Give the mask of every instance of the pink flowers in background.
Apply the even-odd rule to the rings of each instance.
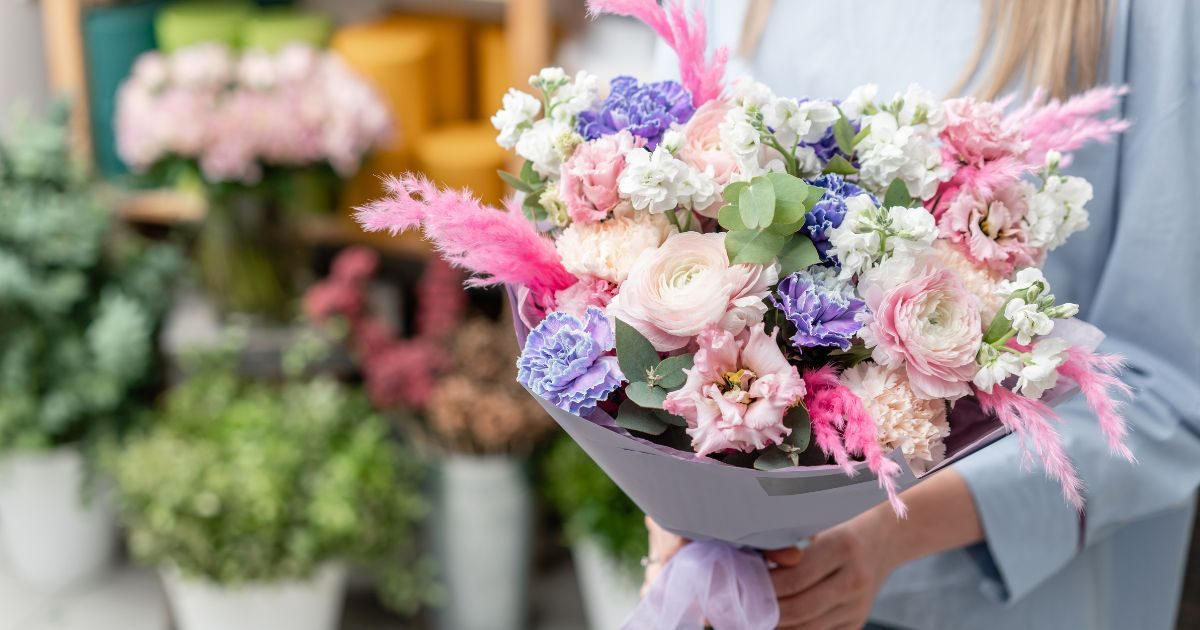
[[[702,456],[731,449],[744,452],[752,452],[780,442],[792,431],[783,423],[787,410],[802,400],[806,390],[797,368],[788,363],[775,341],[774,334],[767,335],[762,324],[757,324],[739,339],[729,332],[715,326],[708,327],[698,335],[694,367],[687,371],[687,379],[682,388],[669,393],[663,408],[685,419],[697,455]]]
[[[116,125],[118,155],[136,172],[145,172],[157,163],[172,158],[196,161],[205,179],[215,182],[230,181],[252,184],[261,179],[264,167],[301,167],[326,164],[345,177],[357,170],[364,155],[389,137],[389,112],[371,86],[351,72],[334,54],[299,44],[289,45],[274,55],[252,50],[237,58],[220,44],[203,44],[175,51],[169,57],[153,51],[143,55],[117,93]]]

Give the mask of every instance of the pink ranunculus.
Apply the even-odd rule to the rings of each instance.
[[[947,124],[940,134],[943,145],[944,158],[962,165],[980,167],[986,162],[997,160],[1006,156],[1019,156],[1026,150],[1028,143],[1022,139],[1020,128],[1005,124],[1003,110],[997,103],[976,100],[970,97],[947,100],[943,106]]]
[[[622,320],[639,331],[660,351],[670,351],[682,348],[704,329],[715,323],[735,335],[748,326],[762,321],[767,309],[764,299],[778,279],[777,265],[730,264],[724,241],[726,233],[708,233],[686,232],[671,235],[660,247],[643,251],[634,263],[608,309],[609,315]]]
[[[683,387],[669,394],[664,404],[666,410],[685,419],[694,450],[700,456],[731,449],[748,452],[779,444],[791,431],[783,422],[788,409],[804,398],[806,387],[796,368],[786,361],[773,336],[766,335],[763,324],[757,324],[740,338],[717,326],[710,326],[699,334],[694,367],[687,371],[687,379]]]
[[[924,399],[956,399],[970,393],[969,384],[976,370],[975,359],[983,334],[978,300],[963,286],[954,271],[929,264],[912,278],[890,289],[872,285],[859,287],[871,313],[860,335],[873,351],[873,360],[887,367],[905,370],[911,387],[917,396]]]
[[[589,276],[581,278],[578,282],[565,289],[559,291],[555,294],[556,310],[567,312],[581,318],[590,305],[604,310],[615,296],[618,286],[604,279]]]
[[[603,137],[584,143],[577,147],[571,157],[562,164],[560,174],[559,194],[567,206],[567,212],[572,221],[579,223],[591,223],[602,221],[620,202],[617,179],[625,167],[625,154],[643,143],[626,130],[617,134]]]
[[[729,183],[738,172],[737,158],[722,143],[719,127],[732,107],[728,102],[718,99],[706,103],[699,108],[685,126],[683,132],[687,140],[679,152],[679,158],[699,171],[709,173],[719,186],[723,187]],[[714,217],[722,202],[719,198],[711,207],[697,210],[706,216]]]
[[[1029,245],[1027,235],[1022,221],[1027,213],[1027,204],[1020,186],[1014,185],[1000,190],[994,198],[989,199],[965,190],[960,191],[938,220],[940,236],[954,243],[973,261],[987,267],[999,275],[1008,276],[1014,268],[1036,265],[1037,261],[1037,250]]]

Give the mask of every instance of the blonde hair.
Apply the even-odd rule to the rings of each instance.
[[[974,94],[983,99],[994,99],[1007,89],[1015,74],[1022,73],[1026,92],[1039,87],[1053,97],[1062,98],[1094,86],[1098,82],[1108,36],[1106,0],[984,0],[977,43],[965,70],[952,90],[952,94],[961,94],[978,75],[980,80]]]
[[[983,74],[975,95],[988,101],[1004,92],[1018,71],[1023,73],[1025,91],[1038,86],[1059,99],[1094,86],[1098,82],[1108,35],[1106,0],[984,0],[976,46],[967,65],[951,93],[962,94],[978,75]],[[750,57],[757,47],[768,20],[773,0],[751,0],[744,18],[740,40],[736,51],[743,57]]]

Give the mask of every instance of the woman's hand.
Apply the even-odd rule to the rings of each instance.
[[[644,581],[641,591],[642,597],[673,555],[690,541],[667,531],[658,526],[650,517],[646,515],[645,522],[649,538],[649,554],[645,563]]]

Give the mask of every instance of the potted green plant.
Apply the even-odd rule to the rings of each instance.
[[[0,508],[3,513],[3,547],[16,573],[31,583],[52,589],[70,586],[102,571],[110,561],[115,541],[115,519],[105,479],[90,474],[92,455],[119,438],[155,385],[155,334],[171,293],[169,283],[179,265],[179,256],[167,245],[149,244],[117,229],[84,173],[70,160],[67,137],[68,105],[58,102],[45,120],[15,119],[0,144]]]
[[[648,552],[643,513],[567,435],[560,435],[545,456],[541,465],[542,487],[545,496],[562,520],[565,534],[571,546],[589,625],[592,630],[618,630],[638,602],[641,577],[640,559]]]
[[[156,425],[146,433],[131,439],[125,451],[112,462],[133,555],[142,563],[159,569],[180,630],[255,630],[278,627],[293,630],[333,630],[338,624],[348,566],[357,564],[375,570],[385,604],[409,613],[432,595],[426,562],[416,557],[417,524],[427,508],[418,488],[420,470],[389,435],[389,425],[373,412],[361,391],[326,377],[300,378],[294,373],[282,383],[251,383],[238,374],[231,352],[195,356],[187,360],[188,378],[167,393]]]

